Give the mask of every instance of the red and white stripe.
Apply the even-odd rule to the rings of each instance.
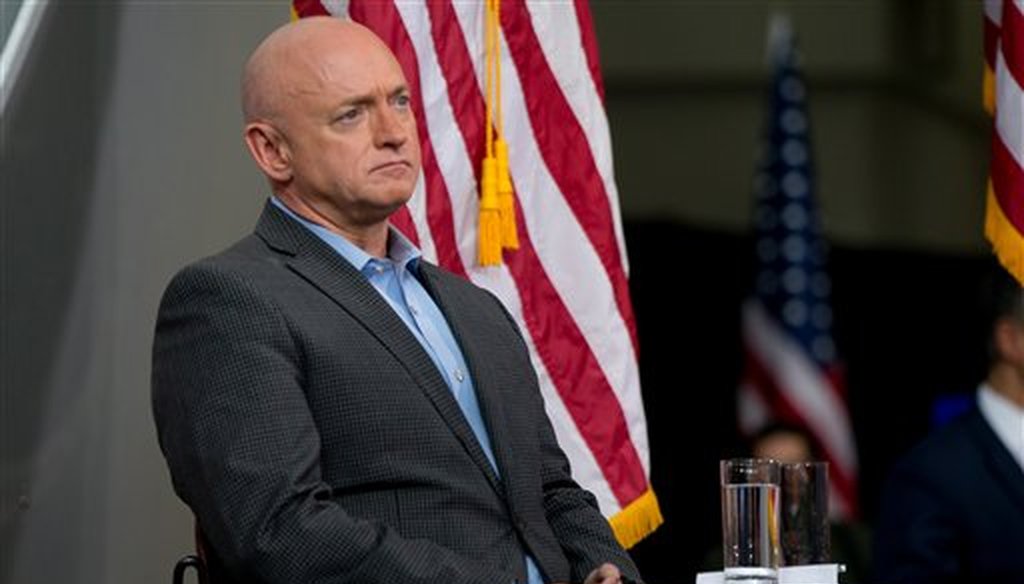
[[[511,176],[515,186],[520,250],[504,252],[504,265],[487,269],[476,266],[479,167],[484,152],[484,2],[404,2],[392,0],[295,1],[297,14],[347,16],[375,31],[395,52],[411,86],[423,153],[423,179],[404,213],[393,222],[416,240],[427,258],[497,294],[524,330],[558,440],[572,461],[574,477],[596,495],[603,513],[611,518],[649,490],[649,450],[638,375],[636,329],[628,293],[626,256],[594,38],[587,2],[566,3],[502,1],[502,99],[505,139],[509,143]]]
[[[855,514],[857,461],[851,422],[846,406],[838,372],[822,370],[767,312],[758,300],[750,300],[743,305],[742,334],[746,351],[746,376],[739,390],[741,430],[748,434],[754,433],[774,416],[798,423],[809,431],[820,447],[824,458],[830,463],[831,511],[837,517],[850,517]]]
[[[1024,282],[1024,90],[1024,3],[1019,0],[1009,1],[987,0],[985,4],[985,17],[986,105],[995,118],[986,219],[986,233],[1003,265],[1020,280]]]
[[[1001,26],[1002,12],[1002,0],[985,0],[984,5],[984,55],[987,68],[991,71],[995,71],[996,55],[998,51],[999,34]]]
[[[1010,2],[1004,6],[998,25],[999,29],[995,64],[996,96],[996,127],[998,139],[1007,149],[1019,166],[1024,149],[1024,126],[1022,126],[1024,105],[1021,88],[1024,80],[1024,44],[1007,42],[1002,29],[1003,25],[1019,34],[1024,32],[1024,18],[1020,3]]]

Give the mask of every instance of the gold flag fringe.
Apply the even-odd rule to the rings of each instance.
[[[987,203],[985,223],[985,235],[992,245],[995,253],[1001,264],[1024,286],[1024,236],[1004,213],[995,195],[991,181],[989,181],[987,192]]]
[[[612,530],[620,544],[627,549],[632,547],[656,530],[664,521],[657,499],[653,490],[649,487],[643,494],[628,505],[609,520]]]

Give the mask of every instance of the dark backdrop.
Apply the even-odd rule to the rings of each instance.
[[[649,584],[689,583],[720,536],[717,461],[740,452],[735,420],[735,389],[741,370],[740,305],[749,287],[753,252],[749,238],[663,222],[625,221],[625,232],[630,260],[630,285],[640,340],[640,370],[651,446],[652,480],[667,523],[631,551]],[[862,518],[870,525],[874,520],[882,482],[894,460],[928,432],[934,400],[941,395],[971,392],[985,372],[984,325],[979,323],[978,283],[991,263],[987,256],[952,256],[900,250],[862,249],[833,245],[830,256],[836,343],[846,365],[848,393],[859,454]]]

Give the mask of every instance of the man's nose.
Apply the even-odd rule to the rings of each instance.
[[[373,137],[375,145],[379,148],[400,148],[409,138],[408,134],[409,130],[406,124],[405,115],[412,115],[395,111],[390,105],[377,109],[373,124]]]

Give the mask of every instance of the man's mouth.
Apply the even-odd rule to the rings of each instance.
[[[390,174],[393,173],[403,173],[413,167],[408,161],[402,160],[396,160],[377,165],[372,168],[370,172],[382,172]]]

